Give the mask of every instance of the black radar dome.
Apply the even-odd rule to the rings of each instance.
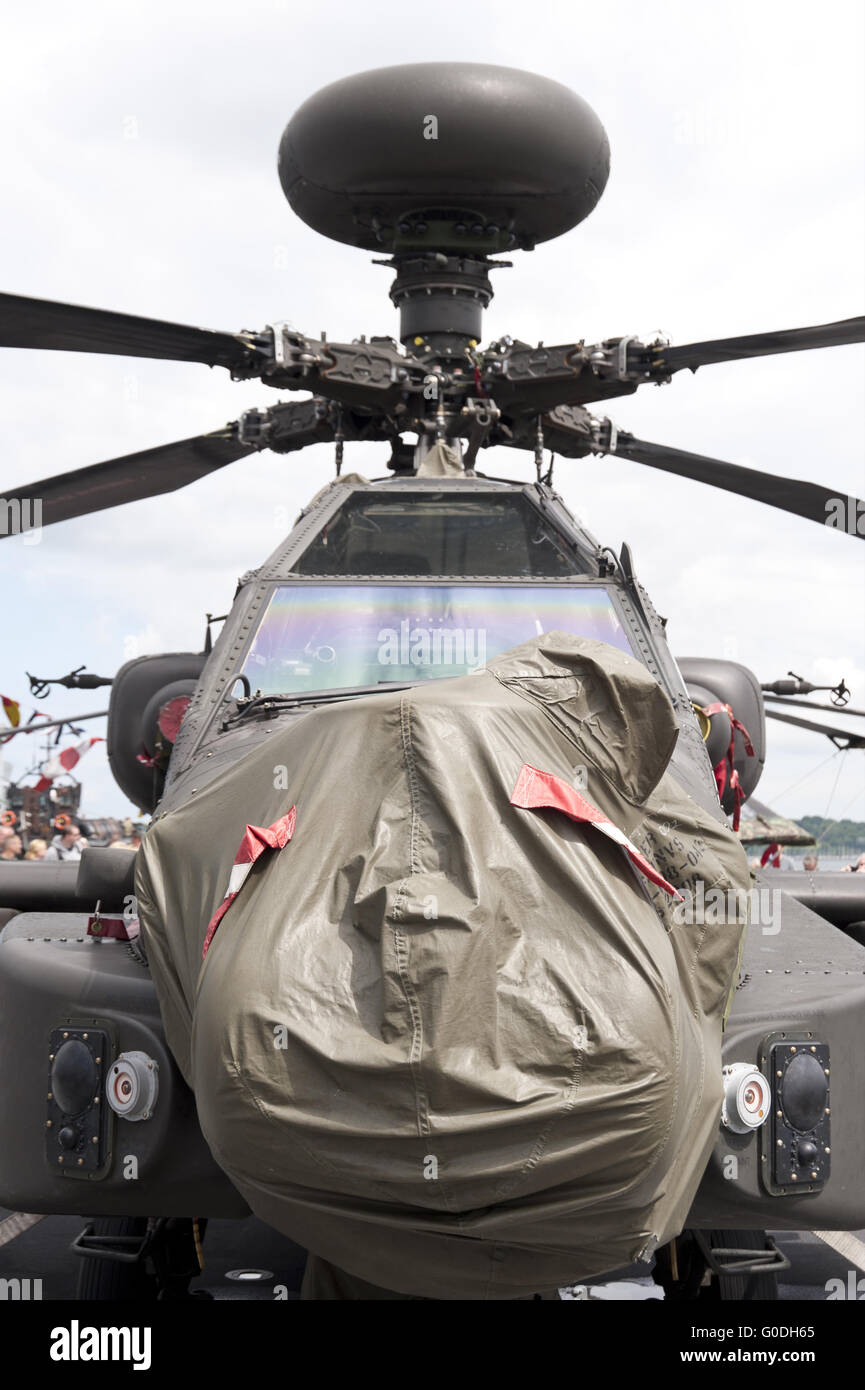
[[[604,190],[609,171],[609,144],[602,124],[587,103],[566,87],[548,78],[516,69],[472,63],[421,63],[371,70],[331,83],[304,102],[286,127],[279,150],[279,179],[295,213],[315,230],[332,239],[370,250],[435,249],[485,252],[533,245],[566,232],[590,214]]]

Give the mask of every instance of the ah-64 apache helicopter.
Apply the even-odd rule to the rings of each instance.
[[[865,319],[676,347],[632,338],[544,347],[506,338],[479,346],[497,256],[564,234],[592,211],[608,179],[609,143],[593,110],[562,85],[525,72],[473,64],[417,64],[354,75],[315,94],[292,117],[280,145],[279,174],[292,209],[317,232],[387,258],[401,339],[313,340],[280,321],[258,332],[223,333],[11,296],[0,297],[0,344],[196,361],[312,397],[246,413],[225,429],[38,482],[6,497],[13,506],[39,502],[44,525],[170,491],[265,447],[283,453],[332,440],[337,473],[266,562],[243,577],[214,647],[129,661],[112,681],[107,754],[119,787],[155,817],[135,860],[88,848],[79,866],[2,866],[0,902],[14,910],[0,943],[0,1201],[25,1211],[92,1217],[78,1241],[85,1296],[119,1291],[182,1297],[195,1273],[203,1220],[254,1212],[309,1250],[308,1295],[520,1299],[651,1258],[669,1298],[771,1296],[783,1259],[764,1229],[852,1229],[865,1224],[865,1103],[857,1070],[865,976],[861,902],[826,918],[784,892],[756,911],[745,854],[727,820],[757,787],[765,752],[764,695],[753,673],[730,660],[674,660],[626,545],[618,555],[592,538],[553,491],[543,454],[620,456],[722,488],[823,524],[842,507],[841,530],[855,535],[862,505],[827,486],[778,477],[633,438],[586,408],[711,363],[863,341]],[[535,453],[536,483],[505,482],[477,472],[480,450],[499,445]],[[388,443],[390,476],[378,483],[340,473],[345,442]],[[49,934],[34,910],[60,913]]]

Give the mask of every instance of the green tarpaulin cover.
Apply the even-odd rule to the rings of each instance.
[[[744,916],[738,906],[709,925],[677,920],[677,899],[648,877],[610,836],[555,809],[525,809],[510,802],[524,765],[550,775],[600,811],[680,894],[721,887],[737,905],[750,884],[745,854],[723,822],[694,802],[668,770],[678,731],[670,699],[643,665],[606,644],[552,632],[515,648],[475,674],[325,706],[272,730],[257,748],[150,830],[139,856],[138,907],[170,1046],[197,1099],[202,1128],[217,1160],[261,1218],[328,1261],[377,1287],[439,1299],[518,1298],[624,1265],[680,1230],[717,1134],[720,1113],[722,1021],[736,967]],[[265,848],[245,829],[281,823],[294,806],[297,822],[284,848]],[[231,869],[244,836],[262,850],[250,868]],[[207,928],[222,904],[225,909],[202,963]]]

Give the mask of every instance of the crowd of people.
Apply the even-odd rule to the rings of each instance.
[[[75,817],[65,815],[54,828],[56,832],[50,842],[41,836],[27,837],[27,844],[15,826],[0,825],[0,861],[59,862],[78,860],[89,843],[113,849],[137,850],[146,829],[144,822],[125,821],[121,830],[115,831],[107,845],[88,836],[89,826]]]
[[[817,872],[820,866],[817,852],[812,850],[807,852],[799,859],[783,851],[779,844],[771,843],[760,855],[749,858],[749,865],[752,869],[769,868],[788,870],[798,870],[799,868],[808,873]],[[848,872],[865,873],[865,852],[852,864],[842,866],[840,872]]]
[[[29,838],[25,848],[23,838],[12,826],[0,825],[0,861],[54,862],[79,859],[90,841],[85,832],[89,827],[74,817],[66,817],[50,842],[40,837]],[[146,829],[145,822],[127,820],[123,824],[123,832],[114,831],[107,847],[114,849],[137,850]],[[790,855],[782,853],[778,844],[773,844],[759,857],[752,858],[749,862],[752,868],[769,867],[785,869],[797,869],[800,863]],[[801,858],[801,869],[812,874],[819,869],[818,855],[811,850]],[[842,872],[865,873],[865,852],[854,863],[843,867]],[[101,846],[104,842],[92,841]]]

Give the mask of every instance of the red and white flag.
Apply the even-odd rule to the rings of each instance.
[[[71,770],[91,747],[97,742],[104,741],[102,737],[90,737],[82,740],[77,744],[63,750],[57,755],[43,763],[40,770],[42,774],[34,789],[39,792],[48,789],[54,779]]]

